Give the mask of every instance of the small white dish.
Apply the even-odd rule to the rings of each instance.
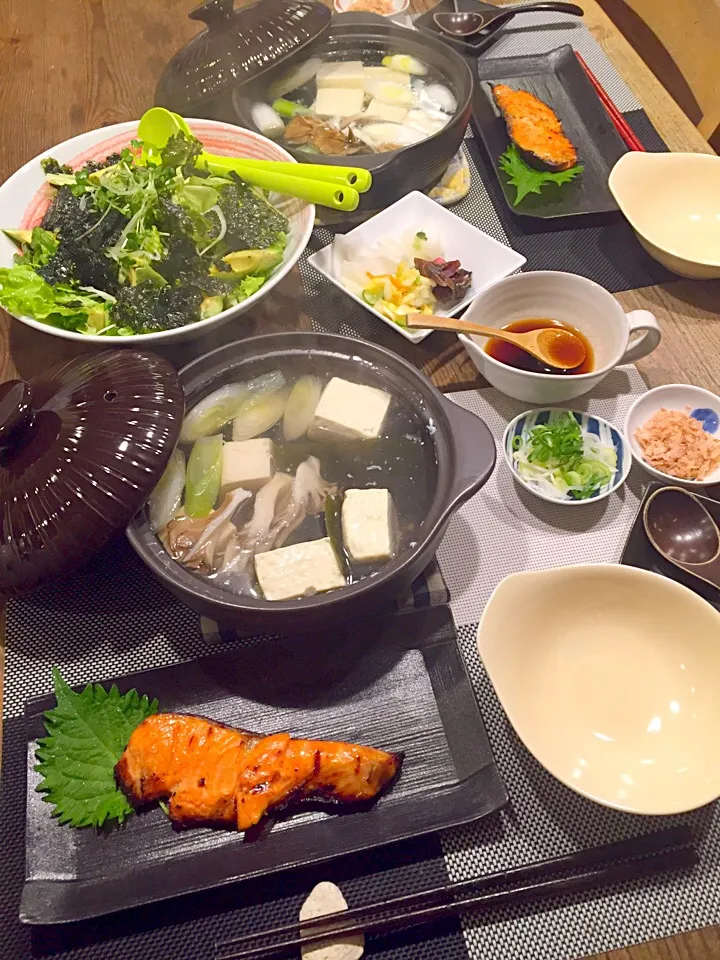
[[[622,486],[627,478],[632,465],[632,458],[628,453],[626,444],[620,431],[611,423],[603,418],[577,411],[570,411],[564,408],[542,408],[524,412],[513,419],[506,428],[503,439],[502,448],[505,461],[517,482],[532,494],[547,502],[562,506],[579,506],[595,503],[607,497]],[[612,478],[587,499],[574,499],[569,496],[561,499],[555,498],[543,492],[534,484],[521,476],[513,456],[513,442],[516,437],[525,437],[537,425],[547,423],[551,414],[556,412],[573,414],[583,430],[596,435],[605,443],[614,445],[617,456],[617,466]]]
[[[434,228],[446,241],[445,257],[449,260],[459,259],[463,268],[472,272],[472,284],[467,296],[450,310],[436,309],[437,316],[454,316],[470,304],[483,290],[517,270],[526,262],[526,258],[472,225],[418,191],[414,191],[346,234],[349,239],[360,240],[371,247],[384,237],[402,233],[410,229],[423,230],[430,236]],[[431,330],[409,330],[391,321],[351,292],[335,277],[332,267],[332,243],[308,258],[310,265],[363,307],[410,341],[418,343],[430,334]]]
[[[388,13],[378,14],[388,18],[393,19],[406,13],[409,7],[409,0],[383,0],[383,2],[387,2],[391,8]],[[363,12],[375,12],[371,10],[352,10],[353,7],[359,0],[334,0],[334,8],[337,13],[341,13],[354,12],[358,13]]]
[[[720,439],[720,397],[702,388],[693,385],[679,384],[669,384],[652,389],[638,398],[633,404],[627,414],[624,427],[625,440],[635,460],[650,474],[657,479],[690,488],[702,488],[711,484],[720,483],[720,467],[703,480],[684,480],[658,470],[645,461],[640,447],[634,435],[636,430],[646,422],[661,408],[683,411],[688,407],[691,417],[697,411],[695,418],[699,420],[709,434]]]
[[[532,756],[565,786],[602,805],[638,815],[674,815],[701,807],[720,796],[720,765],[717,761],[717,744],[720,737],[720,700],[717,696],[717,679],[720,672],[720,613],[689,588],[653,572],[622,565],[597,564],[511,574],[498,585],[486,605],[477,633],[479,654],[509,721]]]
[[[639,241],[651,256],[671,271],[682,276],[699,279],[720,278],[720,156],[691,153],[655,153],[630,151],[619,159],[610,173],[608,185],[622,212],[634,230]]]

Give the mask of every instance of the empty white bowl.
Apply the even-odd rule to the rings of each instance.
[[[435,309],[437,316],[454,316],[470,304],[481,291],[519,269],[527,261],[524,257],[445,208],[418,191],[414,191],[346,234],[349,239],[359,239],[370,248],[382,238],[402,234],[410,229],[425,231],[428,236],[440,236],[444,244],[444,255],[447,260],[459,259],[463,268],[472,272],[472,283],[467,295],[461,302],[447,310],[442,310],[439,304]],[[359,304],[407,339],[417,343],[429,335],[431,330],[410,330],[393,322],[348,290],[334,274],[332,264],[332,243],[308,258],[308,263]]]
[[[608,564],[576,566],[512,575],[501,582],[489,600],[478,629],[478,650],[505,712],[524,745],[551,774],[574,791],[601,804],[631,813],[649,815],[678,814],[704,805],[720,797],[720,765],[717,754],[720,731],[720,613],[685,586],[654,573],[632,567]]]
[[[720,482],[720,467],[703,480],[684,480],[658,470],[645,461],[640,447],[635,437],[635,431],[661,408],[684,411],[689,407],[690,416],[697,412],[696,418],[702,423],[707,432],[720,439],[720,397],[702,388],[693,385],[679,384],[670,384],[655,388],[640,396],[633,404],[627,414],[624,427],[625,440],[634,458],[650,474],[659,480],[691,488],[702,488],[708,485]]]
[[[720,156],[690,153],[648,153],[631,151],[621,157],[611,171],[608,183],[620,209],[635,231],[637,238],[650,255],[672,272],[689,278],[708,279],[720,277]]]
[[[605,498],[622,486],[627,478],[632,464],[632,458],[628,452],[623,436],[613,424],[602,418],[578,411],[569,411],[564,408],[546,408],[527,411],[514,418],[507,426],[503,437],[502,448],[505,461],[517,482],[532,494],[547,502],[563,506],[579,506],[594,503]],[[614,446],[617,457],[617,465],[613,476],[590,497],[586,499],[575,499],[567,495],[563,498],[555,498],[545,493],[536,485],[522,476],[513,457],[514,449],[513,442],[516,437],[524,437],[537,425],[547,423],[553,413],[566,413],[571,412],[583,430],[596,435],[605,443]]]

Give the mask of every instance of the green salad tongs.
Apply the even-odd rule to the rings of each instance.
[[[372,184],[372,174],[363,168],[234,158],[202,152],[197,161],[198,168],[220,175],[233,171],[249,183],[274,192],[303,199],[309,202],[347,212],[357,209],[359,202],[359,194],[367,191]],[[144,142],[146,158],[152,159],[154,149],[160,150],[172,136],[180,132],[194,136],[183,118],[162,107],[153,107],[146,111],[138,124],[138,138]]]

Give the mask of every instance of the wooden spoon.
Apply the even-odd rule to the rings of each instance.
[[[583,363],[586,357],[586,349],[581,340],[568,330],[556,328],[546,328],[523,333],[516,333],[492,327],[478,325],[462,319],[442,317],[415,313],[407,316],[407,327],[411,329],[431,329],[444,330],[498,339],[515,345],[548,366],[563,370],[573,369]]]

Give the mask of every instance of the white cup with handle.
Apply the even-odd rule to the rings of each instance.
[[[656,317],[647,310],[636,310],[626,314],[613,296],[601,286],[581,276],[557,271],[536,271],[514,275],[500,281],[480,293],[463,316],[464,320],[501,329],[517,319],[547,318],[570,324],[583,333],[593,347],[594,365],[590,372],[576,375],[537,373],[508,366],[485,353],[488,338],[462,334],[458,335],[476,367],[491,385],[510,397],[536,405],[549,405],[569,401],[592,390],[618,365],[632,363],[651,353],[661,341],[661,331]]]

